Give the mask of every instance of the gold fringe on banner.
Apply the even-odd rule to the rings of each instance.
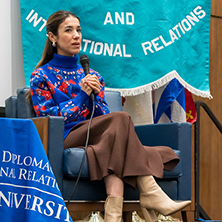
[[[202,91],[198,89],[195,88],[182,79],[175,69],[165,75],[161,78],[155,81],[138,87],[132,88],[123,88],[125,89],[117,88],[118,89],[112,88],[107,87],[104,89],[112,91],[116,91],[120,92],[121,96],[134,96],[142,94],[146,92],[146,91],[150,91],[155,90],[163,86],[169,82],[173,79],[176,78],[183,86],[184,87],[193,94],[205,98],[211,99],[213,98],[210,92]]]

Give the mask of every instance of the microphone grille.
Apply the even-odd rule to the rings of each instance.
[[[88,56],[84,54],[85,55],[81,55],[80,58],[80,62],[82,65],[82,62],[89,62],[89,60]]]

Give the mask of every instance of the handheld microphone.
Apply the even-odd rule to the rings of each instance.
[[[80,62],[83,68],[85,75],[88,75],[89,73],[89,59],[87,55],[81,55],[80,58]],[[90,95],[91,98],[94,102],[94,96],[93,91]]]
[[[80,62],[84,70],[86,76],[87,75],[89,74],[89,59],[87,55],[82,55],[80,58]]]

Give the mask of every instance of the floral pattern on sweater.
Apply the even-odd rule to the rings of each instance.
[[[53,59],[49,62],[41,67],[36,69],[32,74],[30,79],[31,97],[32,95],[33,106],[37,116],[64,116],[65,128],[64,138],[66,137],[73,126],[83,121],[88,119],[91,113],[92,109],[92,102],[90,97],[85,92],[81,90],[81,79],[85,77],[85,75],[82,66],[77,64],[78,58],[78,54],[74,57],[68,57],[54,54]],[[98,78],[102,86],[100,92],[97,94],[95,94],[95,110],[94,117],[106,114],[110,112],[107,104],[105,100],[104,91],[105,86],[104,81],[101,75],[97,72],[91,69],[90,70],[91,75],[95,74]]]

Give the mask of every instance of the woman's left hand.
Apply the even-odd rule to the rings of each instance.
[[[101,85],[98,78],[95,74],[93,75],[88,74],[83,80],[82,78],[82,82],[86,84],[91,88],[93,92],[97,94],[98,93],[99,93],[101,89]]]

